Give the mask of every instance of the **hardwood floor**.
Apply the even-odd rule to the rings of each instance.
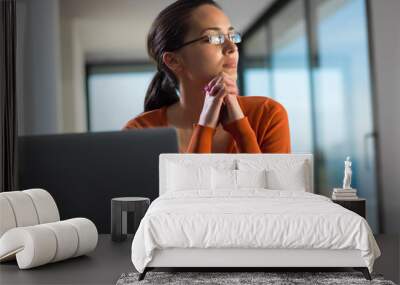
[[[130,253],[132,238],[132,234],[125,242],[117,243],[111,241],[110,235],[100,235],[98,245],[95,251],[88,255],[43,266],[28,270],[19,270],[15,261],[0,264],[0,284],[4,285],[13,284],[115,284],[121,274],[125,272],[135,271],[130,258]],[[382,256],[375,261],[374,272],[383,274],[386,279],[399,283],[400,276],[400,240],[398,236],[377,235],[376,239],[382,252]]]

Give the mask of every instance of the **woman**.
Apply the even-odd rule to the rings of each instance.
[[[132,119],[125,125],[124,129],[156,127],[173,127],[177,130],[179,145],[179,152],[198,153],[290,153],[291,148],[287,113],[283,106],[272,99],[260,96],[239,96],[236,82],[237,76],[238,50],[236,44],[240,42],[240,35],[234,31],[228,18],[213,0],[178,0],[160,12],[153,23],[147,38],[147,46],[150,57],[156,62],[158,70],[151,83],[146,94],[143,113]]]

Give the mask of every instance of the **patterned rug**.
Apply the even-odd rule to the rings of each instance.
[[[121,275],[116,284],[121,285],[146,284],[156,284],[160,285],[165,284],[177,284],[181,285],[188,284],[221,284],[225,285],[240,284],[281,284],[285,285],[298,284],[333,284],[337,285],[356,284],[382,284],[395,285],[393,281],[385,280],[381,274],[371,274],[372,281],[366,280],[361,272],[161,272],[151,271],[146,274],[145,279],[138,281],[139,273],[125,273]]]

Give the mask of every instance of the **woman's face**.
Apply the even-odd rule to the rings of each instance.
[[[226,37],[224,43],[220,45],[210,44],[207,39],[196,42],[183,47],[178,52],[182,60],[183,66],[181,74],[190,80],[198,82],[200,84],[206,84],[214,77],[218,75],[222,71],[226,73],[235,80],[237,79],[237,65],[239,57],[237,46]],[[221,10],[214,6],[210,5],[203,5],[194,10],[190,22],[190,29],[184,40],[186,42],[199,38],[202,36],[222,33],[226,35],[234,31],[228,18]],[[230,66],[227,66],[228,62]]]

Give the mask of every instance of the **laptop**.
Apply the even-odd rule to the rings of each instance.
[[[96,225],[100,233],[110,233],[110,200],[115,197],[135,196],[148,197],[151,201],[158,197],[159,189],[159,154],[164,153],[179,153],[176,130],[172,128],[158,128],[137,129],[122,131],[66,134],[18,136],[18,167],[19,189],[24,190],[30,188],[42,188],[50,192],[56,202],[62,219],[78,217],[85,217],[91,219]]]

